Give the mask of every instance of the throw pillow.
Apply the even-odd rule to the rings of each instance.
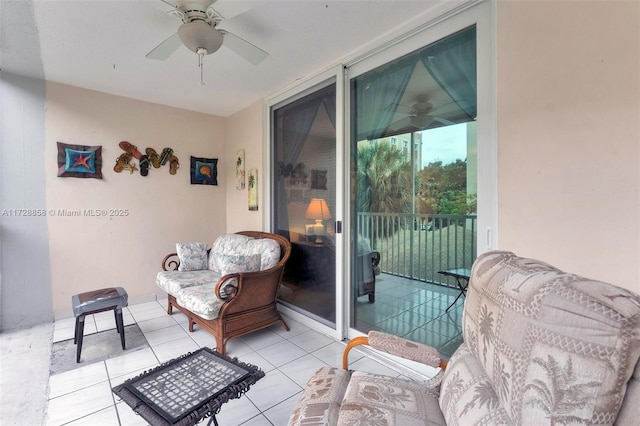
[[[214,242],[211,249],[208,262],[208,268],[213,271],[220,272],[217,259],[222,255],[232,255],[249,254],[243,252],[247,241],[252,240],[253,238],[240,234],[231,233],[219,236]]]
[[[241,255],[219,255],[217,258],[217,265],[222,276],[233,273],[248,272],[253,272],[260,271],[261,256],[258,254],[245,256]],[[234,293],[237,288],[237,281],[234,277],[226,281],[221,287],[220,293],[223,299]]]
[[[271,268],[277,264],[280,260],[281,250],[279,243],[275,240],[268,238],[249,240],[246,244],[246,255],[256,254],[260,254],[261,258],[261,263],[260,270],[266,270]]]
[[[207,270],[207,247],[206,243],[196,242],[191,243],[176,243],[176,250],[180,263],[177,271],[188,271]]]

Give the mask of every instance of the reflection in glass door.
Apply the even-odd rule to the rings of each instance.
[[[371,330],[380,330],[438,347],[444,355],[452,353],[461,341],[461,317],[463,297],[449,308],[458,294],[455,282],[438,272],[453,268],[469,268],[477,254],[476,104],[476,27],[471,26],[404,56],[350,79],[350,98],[352,187],[356,188],[351,197],[351,327],[365,333]]]
[[[273,158],[273,173],[272,228],[275,232],[288,238],[292,245],[292,253],[284,272],[283,282],[278,295],[280,302],[290,308],[301,312],[334,329],[336,321],[336,245],[334,231],[336,206],[336,84],[332,83],[294,100],[289,100],[275,106],[271,111],[271,118]]]

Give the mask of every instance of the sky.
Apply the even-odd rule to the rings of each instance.
[[[467,156],[467,137],[466,132],[467,126],[466,122],[458,125],[445,126],[438,128],[425,131],[422,132],[422,168],[432,162],[440,161],[444,164],[454,163],[456,159],[460,159],[464,160]]]

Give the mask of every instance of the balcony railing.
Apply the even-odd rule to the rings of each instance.
[[[455,281],[441,275],[438,271],[453,268],[470,268],[477,255],[477,215],[432,215],[410,214],[358,213],[358,235],[368,238],[373,248],[381,253],[381,272],[417,280],[455,287]]]

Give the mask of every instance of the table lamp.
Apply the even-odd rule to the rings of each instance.
[[[315,198],[310,201],[305,214],[305,218],[315,220],[314,231],[316,236],[315,243],[318,244],[322,244],[323,240],[319,237],[324,233],[324,228],[323,221],[331,218],[331,214],[329,210],[326,201],[323,199],[319,199]]]

